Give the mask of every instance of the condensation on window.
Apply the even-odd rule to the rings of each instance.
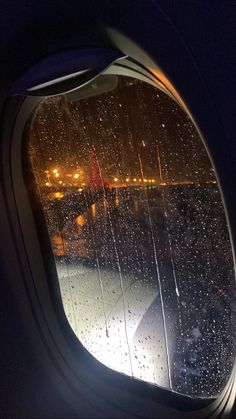
[[[114,370],[185,395],[207,397],[215,396],[222,391],[229,378],[235,358],[235,309],[236,293],[232,254],[227,224],[221,196],[214,171],[202,141],[190,118],[173,100],[153,87],[138,80],[121,77],[113,91],[71,102],[64,96],[43,99],[30,122],[28,150],[36,182],[37,193],[43,206],[55,260],[65,314],[71,327],[81,343],[97,360]]]

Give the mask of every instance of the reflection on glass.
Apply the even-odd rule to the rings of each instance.
[[[29,136],[29,154],[37,184],[39,196],[43,205],[53,248],[65,313],[73,330],[83,345],[101,362],[113,369],[149,382],[192,396],[214,396],[222,390],[229,377],[235,357],[235,287],[231,249],[223,205],[214,172],[200,137],[189,117],[169,98],[152,87],[136,80],[121,78],[114,91],[71,103],[64,97],[47,98],[41,103],[32,121]]]

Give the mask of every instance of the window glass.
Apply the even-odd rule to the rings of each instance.
[[[214,171],[200,136],[188,115],[170,98],[153,87],[138,80],[120,77],[114,90],[71,102],[64,96],[47,98],[42,101],[31,120],[28,151],[33,170],[37,192],[43,206],[53,249],[64,310],[70,325],[79,340],[91,354],[108,367],[139,379],[191,396],[215,396],[223,389],[230,375],[235,357],[235,308],[236,294],[232,255],[228,229],[221,196]]]

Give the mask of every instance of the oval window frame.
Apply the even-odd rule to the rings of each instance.
[[[4,141],[6,145],[7,141],[9,144],[9,137],[12,138],[10,142],[11,146],[3,151],[6,151],[11,154],[11,166],[10,173],[6,163],[4,170],[6,185],[10,187],[13,192],[14,199],[16,203],[16,206],[20,223],[22,229],[22,221],[24,218],[23,224],[26,223],[27,215],[23,213],[28,211],[28,215],[32,216],[31,209],[29,212],[29,206],[28,209],[26,201],[23,206],[26,208],[21,208],[20,202],[23,196],[17,196],[16,192],[19,185],[19,180],[15,172],[12,172],[12,168],[15,167],[19,168],[15,161],[16,155],[19,152],[19,148],[15,147],[17,139],[21,141],[21,135],[23,131],[23,121],[27,119],[29,114],[33,109],[36,104],[34,97],[31,103],[28,97],[24,101],[22,105],[21,99],[14,102],[16,103],[9,103],[8,111],[14,114],[14,118],[8,117],[8,125],[5,129],[4,134],[5,136]],[[231,392],[234,380],[233,372],[228,384],[220,396],[216,399],[209,401],[208,399],[207,404],[211,403],[211,410],[213,413],[215,409],[220,409],[220,404],[225,405],[225,400],[232,399],[232,394]],[[188,400],[188,397],[184,396],[180,398],[177,397],[176,403],[175,405],[173,394],[171,394],[170,400],[166,405],[180,407],[181,403],[184,402],[186,406],[186,401],[190,402],[189,406],[185,408],[190,411],[193,408],[194,404],[196,408],[195,413],[197,413],[197,417],[203,417],[199,416],[200,412],[199,409],[206,403],[202,400],[198,400],[196,404],[191,400]],[[28,232],[27,234],[23,233],[24,240],[23,241],[27,250],[27,254],[30,260],[32,257],[28,255],[29,249],[29,245],[26,244],[26,237],[28,233],[30,237],[30,242],[32,239],[32,232]],[[45,265],[41,259],[41,263],[42,273],[45,269]],[[13,122],[15,122],[14,128],[13,132],[11,131]],[[42,248],[39,246],[37,251],[42,252]],[[167,401],[169,397],[168,394],[164,394]],[[32,217],[32,222],[31,227],[35,227]],[[34,287],[38,288],[38,284],[34,283]],[[109,377],[113,383],[114,385],[114,379],[111,377]],[[156,394],[155,397],[150,399],[157,400]],[[228,220],[228,213],[226,209],[226,215]],[[55,333],[60,335],[60,330]],[[16,113],[17,115],[16,121],[14,119]],[[132,383],[131,386],[136,387],[134,383]],[[28,225],[27,230],[31,230]],[[140,389],[137,389],[137,394],[138,394]],[[212,410],[212,405],[214,405],[214,409]],[[19,186],[23,186],[21,182]],[[40,254],[36,251],[37,255]],[[224,198],[223,200],[224,204],[225,204]],[[203,402],[203,404],[200,408],[200,406]],[[31,266],[32,259],[30,263]],[[37,234],[34,236],[37,237]],[[34,266],[35,260],[33,264]],[[143,388],[143,382],[142,385]]]

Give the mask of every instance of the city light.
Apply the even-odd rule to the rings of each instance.
[[[76,221],[75,219],[77,225],[81,226],[85,226],[84,225],[86,222],[86,220],[84,216],[83,215],[79,215],[76,219]]]
[[[90,186],[84,180],[84,175],[82,175],[83,171],[78,167],[79,172],[73,173],[68,173],[66,169],[62,170],[66,173],[61,173],[58,171],[63,169],[61,168],[56,168],[54,169],[44,171],[46,179],[43,179],[44,185],[48,187],[53,187],[59,184],[64,187],[76,187],[80,186],[81,190],[76,189],[81,192],[84,188]],[[112,188],[112,187],[119,188],[130,186],[131,188],[134,182],[138,186],[142,186],[144,184],[154,184],[164,186],[168,184],[164,181],[160,182],[161,181],[154,178],[134,178],[126,177],[122,176],[113,178],[112,175],[107,174],[106,186]],[[172,185],[185,184],[192,184],[195,182],[188,180],[181,180],[176,182],[174,181],[171,182]],[[216,180],[209,180],[205,183],[216,183]],[[70,182],[68,178],[72,178],[79,182]],[[55,183],[53,182],[53,178],[55,179]],[[57,179],[60,178],[61,180]],[[167,183],[170,184],[170,182]]]
[[[56,199],[60,199],[64,197],[64,194],[61,192],[55,192],[54,194],[53,192],[53,197]]]
[[[52,178],[47,170],[46,180],[44,177],[43,181],[44,185],[48,187],[58,187],[58,183],[59,184],[64,187],[79,187],[84,189],[84,187],[89,187],[89,183],[88,185],[87,182],[82,182],[84,179],[83,175],[81,178],[81,173],[73,173],[75,174],[67,173],[63,174],[59,173],[58,169],[54,169]],[[117,177],[112,178],[112,176],[108,174],[107,177],[106,186],[112,188],[112,187],[116,188],[120,188],[130,186],[130,187],[135,186],[142,186],[148,184],[154,184],[164,186],[168,184],[164,181],[160,182],[160,180],[147,178],[141,178]],[[167,183],[174,185],[183,184],[181,185],[188,184],[194,184],[194,182],[189,180],[181,180],[176,182],[174,181]],[[214,180],[209,180],[205,183],[215,184],[217,182]],[[73,182],[68,181],[71,177],[77,182]],[[55,182],[52,181],[54,177]]]

